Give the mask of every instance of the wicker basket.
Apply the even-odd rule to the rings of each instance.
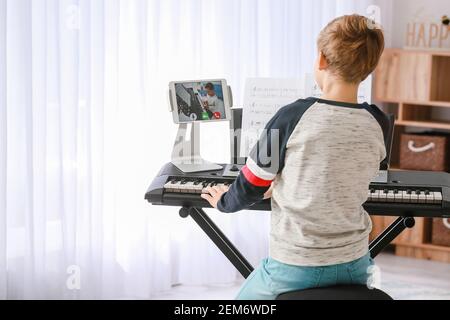
[[[401,136],[400,159],[400,168],[408,170],[439,171],[447,172],[450,168],[449,162],[450,144],[449,145],[450,140],[448,136],[430,135],[420,135],[404,134]]]
[[[436,245],[443,246],[449,246],[450,248],[450,219],[434,219],[433,221],[432,232],[432,243]]]

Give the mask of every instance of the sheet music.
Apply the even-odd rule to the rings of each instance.
[[[316,83],[312,74],[307,74],[303,77],[298,79],[248,78],[245,86],[241,144],[240,151],[242,157],[247,157],[253,147],[254,147],[266,125],[279,109],[299,99],[310,97],[319,97],[323,94]],[[366,102],[371,103],[372,83],[372,78],[370,77],[361,84],[358,97],[359,103]]]

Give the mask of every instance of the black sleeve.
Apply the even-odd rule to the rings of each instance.
[[[264,194],[268,191],[273,181],[279,173],[283,170],[287,144],[291,135],[305,112],[316,101],[310,100],[300,100],[281,109],[271,120],[266,126],[256,145],[252,150],[246,163],[236,181],[231,186],[228,192],[223,195],[218,204],[218,209],[222,212],[230,213],[239,211],[250,207],[263,199]]]

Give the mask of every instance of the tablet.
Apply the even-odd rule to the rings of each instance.
[[[231,113],[232,101],[230,89],[223,78],[218,80],[200,80],[173,82],[169,83],[170,100],[174,123],[208,122],[215,121],[222,121],[231,120]]]

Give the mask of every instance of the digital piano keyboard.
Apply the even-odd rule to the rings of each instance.
[[[437,172],[403,171],[390,171],[387,183],[373,182],[369,188],[367,201],[364,205],[365,210],[372,215],[421,217],[444,218],[450,217],[450,174]],[[145,199],[153,205],[158,205],[182,207],[211,208],[208,202],[201,198],[201,194],[206,192],[205,188],[209,186],[223,185],[228,186],[234,182],[234,177],[224,176],[224,171],[219,171],[200,173],[186,174],[177,169],[173,164],[168,163],[160,172],[146,192]],[[271,211],[270,200],[266,200],[253,206],[248,210]]]

